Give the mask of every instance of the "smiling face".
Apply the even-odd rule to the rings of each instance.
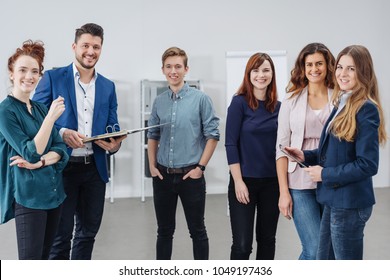
[[[356,68],[353,58],[349,55],[345,55],[341,56],[337,64],[335,74],[337,82],[341,90],[346,91],[350,91],[354,89],[357,85],[357,81]]]
[[[309,83],[319,83],[323,84],[325,80],[327,73],[327,66],[326,61],[322,53],[316,52],[318,53],[310,54],[312,55],[307,55],[305,59],[305,75]]]
[[[162,68],[162,71],[165,76],[172,91],[176,93],[179,90],[183,87],[184,83],[184,78],[187,73],[189,68],[184,66],[184,58],[181,56],[170,56],[165,59],[164,64]]]
[[[14,86],[13,91],[13,95],[17,96],[25,94],[29,96],[32,91],[34,90],[36,85],[39,80],[40,74],[39,69],[39,65],[36,59],[30,56],[22,55],[15,62],[13,66],[13,71],[9,73],[9,77],[12,82]]]
[[[257,68],[251,70],[250,75],[250,80],[254,88],[254,90],[265,91],[272,80],[273,74],[270,62],[268,60],[264,60],[264,62]]]
[[[98,36],[93,36],[87,33],[81,35],[77,42],[72,44],[72,47],[75,53],[76,60],[77,66],[81,67],[85,69],[91,69],[95,66],[99,59],[101,53],[102,45],[102,39]]]

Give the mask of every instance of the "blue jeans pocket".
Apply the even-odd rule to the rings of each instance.
[[[358,209],[358,214],[360,218],[362,221],[362,222],[366,223],[369,219],[372,213],[373,208],[371,205],[370,207]]]

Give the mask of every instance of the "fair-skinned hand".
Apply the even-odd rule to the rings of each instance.
[[[55,122],[62,114],[65,110],[65,106],[64,99],[62,96],[59,96],[58,98],[53,101],[49,109],[47,116],[51,121]]]
[[[304,168],[304,171],[308,173],[311,178],[313,182],[320,182],[322,181],[322,177],[321,175],[323,167],[317,165],[315,166],[311,166],[307,168]]]
[[[18,166],[19,168],[23,168],[31,170],[37,169],[41,167],[42,166],[42,162],[39,161],[35,163],[30,163],[20,156],[14,156],[9,159],[12,161],[9,166]]]
[[[163,177],[157,167],[153,166],[149,166],[150,172],[152,177],[155,177],[157,176],[161,179],[159,180],[163,180]]]
[[[97,140],[93,142],[96,144],[103,149],[111,153],[118,151],[120,147],[121,142],[126,138],[127,138],[127,135],[122,136],[117,138],[109,138],[110,141],[108,142],[104,140]]]
[[[249,196],[249,192],[247,187],[244,181],[243,180],[239,180],[241,181],[235,182],[235,191],[236,197],[239,202],[243,204],[248,204],[250,201]]]
[[[84,144],[82,140],[86,137],[74,130],[70,129],[65,129],[63,134],[62,137],[66,145],[74,149],[80,148],[84,147]]]
[[[305,160],[303,151],[297,148],[291,147],[287,147],[286,145],[285,150],[294,156],[299,160],[302,162],[304,162],[304,160]],[[292,158],[291,161],[293,161]]]
[[[291,196],[289,193],[284,193],[286,194],[280,194],[279,199],[278,205],[280,212],[283,216],[289,220],[292,218],[292,210],[293,204]]]
[[[203,173],[203,171],[198,167],[195,168],[191,170],[183,176],[183,180],[185,180],[189,177],[193,179],[198,179],[202,177]]]

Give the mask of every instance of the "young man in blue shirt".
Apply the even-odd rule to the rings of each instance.
[[[169,88],[155,99],[148,126],[166,123],[170,124],[148,130],[148,152],[150,172],[153,178],[153,189],[154,203],[158,227],[156,259],[171,259],[173,234],[175,230],[175,218],[178,196],[182,203],[187,223],[193,243],[193,249],[194,259],[209,259],[209,249],[208,238],[204,221],[206,186],[205,179],[203,174],[219,140],[220,135],[218,130],[219,120],[215,113],[210,97],[201,91],[191,87],[183,80],[189,69],[187,63],[188,59],[185,51],[175,47],[166,50],[162,57],[162,71],[168,82]]]

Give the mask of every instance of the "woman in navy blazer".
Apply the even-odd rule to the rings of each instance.
[[[335,78],[337,82],[332,99],[335,106],[324,128],[318,149],[310,151],[303,151],[293,148],[287,149],[311,166],[306,169],[313,181],[318,182],[317,191],[317,199],[324,207],[320,230],[320,242],[317,254],[317,259],[363,259],[363,234],[365,225],[371,214],[375,201],[372,178],[378,171],[379,153],[379,144],[384,144],[387,138],[385,129],[383,112],[381,106],[376,78],[370,53],[364,46],[352,45],[341,51],[336,60]]]

